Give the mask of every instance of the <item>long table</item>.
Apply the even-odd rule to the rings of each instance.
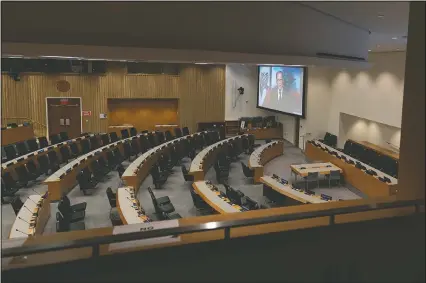
[[[232,142],[238,142],[237,146],[241,146],[241,142],[242,138],[246,138],[249,136],[245,134],[246,135],[241,135],[222,140],[205,148],[197,154],[195,158],[192,160],[191,165],[189,170],[189,174],[194,176],[194,181],[199,181],[204,180],[205,174],[215,161],[217,156],[219,153],[227,150],[227,145]]]
[[[242,207],[236,204],[232,203],[232,201],[226,197],[222,196],[215,186],[206,182],[208,181],[196,181],[192,185],[197,194],[216,211],[222,214],[231,213],[241,212],[245,211]]]
[[[102,157],[106,157],[106,152],[109,150],[114,150],[117,146],[121,154],[124,154],[123,143],[129,141],[133,139],[138,139],[142,135],[148,135],[146,134],[138,134],[138,135],[109,144],[99,148],[77,158],[70,162],[48,177],[44,182],[48,187],[50,201],[60,200],[63,195],[68,193],[77,183],[76,177],[78,173],[82,169],[87,166],[89,166],[91,162],[98,159]]]
[[[278,126],[273,128],[269,127],[257,128],[247,128],[243,130],[244,135],[245,134],[253,134],[256,140],[263,139],[282,139],[283,137],[283,126],[282,124],[278,124]]]
[[[309,173],[313,173],[317,172],[321,175],[325,175],[330,174],[330,171],[340,171],[342,174],[342,169],[329,162],[324,162],[326,163],[317,163],[290,165],[291,171],[291,172],[295,173],[297,179],[297,175],[304,177],[308,175]]]
[[[55,150],[59,160],[61,160],[60,147],[71,144],[72,143],[76,143],[81,153],[82,149],[80,143],[82,140],[91,138],[96,135],[91,134],[91,135],[79,137],[53,145],[47,147],[42,149],[37,150],[21,156],[9,161],[2,164],[2,172],[9,172],[16,180],[18,177],[14,169],[20,165],[25,164],[31,160],[32,160],[38,169],[40,166],[38,163],[37,158],[48,153],[51,150]],[[99,136],[98,141],[99,143]]]
[[[41,195],[30,195],[23,205],[18,213],[14,222],[12,226],[9,238],[20,238],[42,234],[44,230],[46,224],[50,216],[50,203],[48,199],[44,199]],[[35,227],[30,227],[30,223],[35,223]]]
[[[5,128],[7,129],[2,129],[1,132],[1,146],[12,144],[30,139],[34,138],[34,131],[33,126],[32,124],[28,125],[25,125],[21,124],[14,128],[10,127]]]
[[[275,191],[282,195],[286,196],[303,203],[323,203],[328,201],[321,199],[321,197],[317,195],[309,195],[300,190],[293,189],[291,185],[287,184],[282,184],[270,176],[263,176],[260,181],[265,185],[266,185]]]
[[[344,156],[348,160],[352,160],[355,164],[358,162],[369,170],[377,171],[377,176],[370,175],[358,168],[356,168],[354,164],[350,164],[318,147],[308,141],[305,148],[305,155],[312,160],[320,160],[324,162],[330,162],[343,170],[343,174],[345,181],[349,183],[356,188],[371,198],[377,197],[390,196],[396,194],[398,181],[397,179],[378,170],[329,146],[319,141],[315,140],[314,142],[332,152],[334,152],[340,156]],[[389,183],[383,182],[379,178],[387,177],[390,181]]]
[[[254,170],[254,182],[259,184],[260,178],[264,175],[264,170],[263,166],[268,162],[273,159],[283,154],[284,150],[284,145],[282,140],[275,141],[260,146],[255,150],[254,150],[250,156],[248,164],[249,168]]]

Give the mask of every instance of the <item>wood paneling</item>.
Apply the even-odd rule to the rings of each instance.
[[[178,99],[132,99],[108,99],[108,120],[110,126],[117,125],[122,125],[127,123],[133,125],[138,131],[147,130],[155,130],[155,125],[161,124],[166,125],[179,125],[178,110]]]
[[[108,127],[108,119],[99,119],[99,113],[108,113],[107,98],[179,98],[179,121],[181,126],[187,126],[194,132],[198,121],[224,121],[225,83],[225,67],[212,65],[183,65],[179,76],[159,75],[127,74],[126,67],[120,63],[109,63],[107,73],[103,75],[48,74],[21,74],[21,81],[16,82],[6,74],[2,73],[2,117],[27,117],[46,125],[46,97],[82,97],[82,110],[92,110],[92,116],[83,118],[83,132],[106,132]],[[57,90],[57,82],[63,80],[70,82],[70,88],[68,92],[61,92]]]

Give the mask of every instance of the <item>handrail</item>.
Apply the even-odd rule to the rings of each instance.
[[[92,256],[99,256],[99,245],[130,241],[168,236],[174,236],[184,234],[225,229],[225,239],[230,239],[230,229],[240,227],[282,222],[312,218],[330,216],[330,225],[334,225],[334,216],[344,214],[371,211],[382,209],[398,208],[408,206],[416,206],[415,213],[419,213],[419,209],[420,205],[424,205],[424,199],[419,199],[415,200],[403,200],[386,203],[374,203],[355,206],[351,207],[335,208],[318,211],[302,212],[282,215],[278,215],[256,218],[221,221],[210,222],[194,225],[141,232],[141,231],[122,234],[112,235],[75,240],[58,243],[42,245],[32,245],[2,249],[1,258],[57,251],[76,248],[93,247]]]

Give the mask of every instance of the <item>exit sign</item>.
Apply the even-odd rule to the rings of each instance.
[[[91,116],[92,115],[92,111],[82,111],[82,116]]]
[[[60,99],[60,104],[63,105],[67,105],[69,101],[67,98],[62,98],[64,99]]]

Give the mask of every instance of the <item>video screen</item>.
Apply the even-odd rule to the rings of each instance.
[[[305,116],[305,111],[304,74],[305,70],[303,67],[277,66],[259,66],[258,79],[258,96],[257,107],[304,118]]]

